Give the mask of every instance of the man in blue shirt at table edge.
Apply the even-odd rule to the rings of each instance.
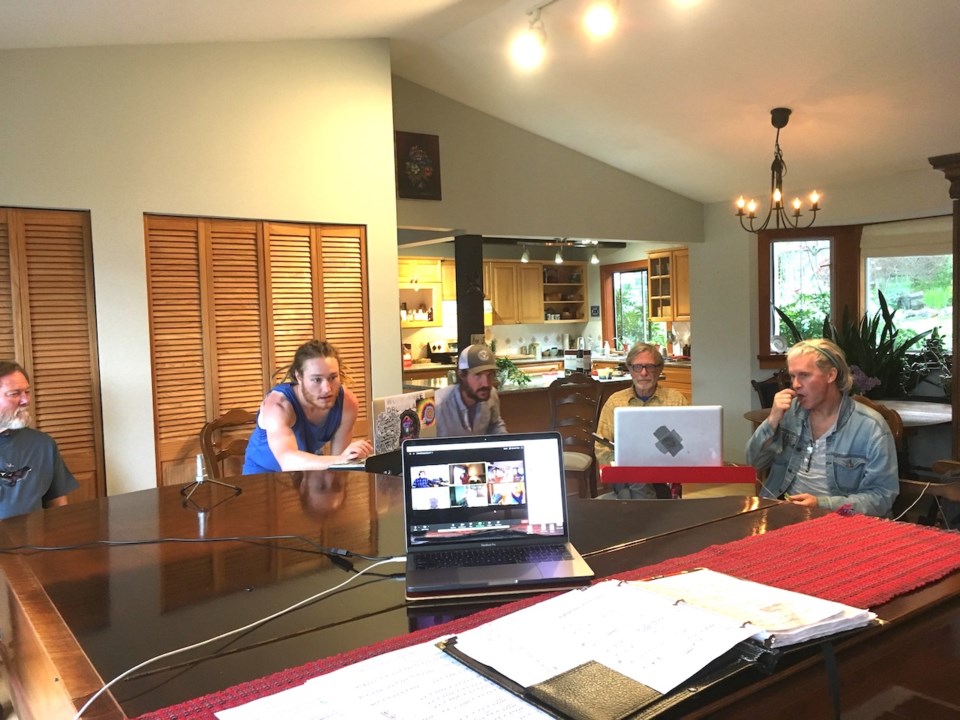
[[[55,440],[47,434],[28,426],[30,422],[31,386],[25,370],[16,362],[0,359],[0,520],[38,510],[67,504],[67,494],[80,486],[64,463]]]

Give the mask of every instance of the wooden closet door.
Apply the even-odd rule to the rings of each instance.
[[[87,212],[43,210],[0,209],[0,326],[0,355],[18,360],[29,372],[34,393],[33,410],[35,426],[54,437],[68,467],[81,485],[68,498],[74,502],[105,495],[101,405],[90,223]]]
[[[309,224],[156,216],[148,216],[145,220],[158,459],[159,484],[179,484],[193,480],[201,425],[233,408],[257,409],[266,391],[282,378],[298,346],[311,338],[324,338],[337,345],[350,372],[350,386],[360,399],[360,416],[355,433],[366,435],[370,380],[366,289],[365,238],[363,228],[318,226]]]

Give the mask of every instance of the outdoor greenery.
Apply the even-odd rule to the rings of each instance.
[[[844,352],[854,377],[855,385],[854,390],[872,398],[887,398],[902,397],[927,378],[931,372],[940,372],[943,384],[948,386],[951,370],[949,357],[945,352],[942,338],[936,330],[927,330],[908,337],[901,334],[894,321],[896,310],[891,311],[882,292],[878,292],[879,310],[871,317],[866,314],[856,322],[845,312],[839,328],[832,323],[828,313],[824,316],[819,333],[813,332],[809,321],[799,325],[784,309],[774,307],[783,324],[788,329],[794,342],[810,337],[821,337],[834,341]]]
[[[648,319],[647,296],[647,271],[636,271],[617,273],[614,291],[614,324],[617,344],[621,347],[624,343],[631,345],[639,341],[666,344],[665,324],[653,322]]]

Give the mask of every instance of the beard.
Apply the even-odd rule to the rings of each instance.
[[[18,408],[11,412],[0,412],[0,432],[10,430],[16,430],[25,428],[29,423],[31,418],[29,410],[25,408]]]

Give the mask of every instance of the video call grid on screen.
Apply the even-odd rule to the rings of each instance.
[[[563,482],[557,443],[553,438],[504,443],[423,445],[406,453],[405,478],[410,516],[407,522],[413,540],[421,542],[437,533],[444,537],[454,534],[465,535],[475,531],[505,528],[539,534],[555,535],[563,533]]]

